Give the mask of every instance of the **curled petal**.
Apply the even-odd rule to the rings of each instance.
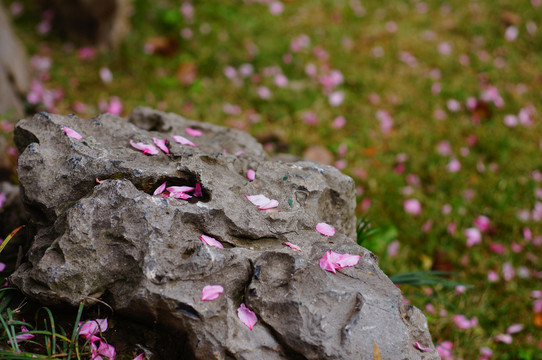
[[[166,185],[166,182],[165,182],[161,185],[154,191],[153,196],[159,195],[163,193],[165,189]]]
[[[202,292],[201,301],[211,301],[217,299],[219,296],[224,290],[222,286],[218,285],[208,285],[203,288]]]
[[[301,248],[297,245],[293,244],[289,242],[283,242],[282,244],[287,246],[296,251],[301,251]]]
[[[200,131],[195,129],[190,128],[186,128],[185,131],[190,135],[194,137],[198,137],[203,135],[204,134]]]
[[[79,335],[87,339],[91,338],[99,332],[103,332],[107,329],[108,325],[107,319],[98,319],[85,322],[80,322],[79,325],[80,326]]]
[[[196,147],[196,145],[194,143],[187,139],[181,136],[172,136],[172,138],[174,141],[183,145],[187,145]]]
[[[63,130],[64,133],[68,136],[72,138],[74,138],[78,140],[82,139],[82,136],[74,130],[68,127],[64,127]]]
[[[106,180],[100,180],[97,178],[95,179],[98,184],[100,184],[104,182]]]
[[[256,180],[255,179],[255,171],[253,169],[249,169],[247,172],[247,178],[252,181]]]
[[[414,347],[419,350],[423,352],[433,352],[433,349],[429,348],[430,347],[425,347],[421,346],[418,342],[414,342]]]
[[[136,149],[137,149],[141,151],[146,154],[154,155],[159,153],[158,149],[154,146],[153,145],[149,145],[142,143],[141,142],[137,143],[130,139],[130,145]]]
[[[202,242],[210,246],[218,247],[219,248],[223,248],[223,245],[218,241],[212,237],[206,235],[202,235],[199,237]]]
[[[325,236],[333,236],[336,230],[336,229],[326,223],[318,223],[316,226],[316,230],[320,233]]]
[[[163,139],[153,138],[153,141],[156,146],[161,149],[164,153],[169,154],[169,151],[166,145],[166,143],[167,139]]]
[[[320,267],[324,270],[336,273],[336,269],[342,269],[340,268],[355,266],[358,262],[361,256],[360,255],[342,254],[336,253],[331,250],[327,251],[320,260]]]
[[[245,324],[252,331],[253,327],[257,321],[257,318],[254,312],[247,308],[243,302],[240,307],[237,309],[238,317],[244,325]]]

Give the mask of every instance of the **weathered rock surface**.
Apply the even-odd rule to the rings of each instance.
[[[20,96],[28,91],[30,81],[29,66],[25,50],[20,40],[15,34],[10,20],[5,10],[0,3],[0,114],[10,118],[15,118],[24,114],[22,102]]]
[[[379,268],[375,256],[355,243],[355,201],[353,180],[332,167],[310,162],[283,163],[269,160],[258,143],[249,134],[139,107],[126,119],[106,114],[90,120],[43,113],[19,122],[15,130],[15,141],[21,153],[18,170],[25,205],[31,215],[31,230],[36,234],[26,262],[10,278],[29,296],[47,304],[93,302],[95,297],[107,301],[117,312],[150,323],[158,323],[174,331],[189,344],[190,354],[178,354],[178,358],[219,359],[373,359],[379,352],[382,359],[439,359],[436,352],[422,352],[414,348],[414,342],[433,347],[425,318],[418,309],[403,305],[401,293]],[[172,135],[186,136],[198,147],[169,143],[170,154],[146,155],[130,146],[129,140],[151,144],[153,137],[163,139]],[[342,269],[335,274],[320,269],[319,260],[329,248],[337,252],[363,255],[356,266]],[[151,195],[165,181],[170,185],[202,186],[203,197],[185,200]],[[259,210],[243,196],[261,194],[279,201],[278,211]],[[256,313],[258,320],[252,331],[239,320],[236,312],[242,302]],[[225,291],[214,301],[200,301],[203,286],[221,284]],[[334,236],[324,237],[314,229],[318,222],[326,222],[338,229]],[[224,249],[205,245],[198,237],[203,234],[214,237],[224,245]],[[61,131],[66,125],[84,136],[81,140],[70,138]],[[203,137],[192,137],[183,130],[189,127],[203,131]],[[248,168],[256,170],[256,179],[251,183],[245,175]],[[291,242],[301,247],[301,253],[286,247],[281,242]]]

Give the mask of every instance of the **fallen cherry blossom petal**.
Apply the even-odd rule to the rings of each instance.
[[[245,324],[251,330],[252,330],[257,321],[257,317],[253,311],[246,307],[244,303],[243,302],[237,310],[238,316],[238,317],[244,325]]]
[[[15,336],[17,342],[19,342],[21,340],[28,340],[34,337],[35,337],[35,335],[30,333],[29,332],[28,328],[26,326],[22,325],[21,328],[21,333]],[[8,342],[9,344],[9,341]]]
[[[509,334],[513,334],[522,331],[524,327],[523,324],[514,324],[508,327],[506,332]]]
[[[195,189],[194,187],[186,186],[169,186],[171,187],[167,187],[166,190],[172,193],[175,192],[182,192],[184,193],[193,191]]]
[[[141,360],[145,359],[143,357],[145,353],[142,353],[140,354],[133,359],[134,360]]]
[[[282,245],[285,245],[296,251],[301,251],[301,248],[297,245],[293,244],[289,242],[283,242]]]
[[[200,131],[195,129],[190,128],[186,128],[185,131],[190,135],[196,137],[202,136],[204,134]]]
[[[316,226],[316,230],[320,233],[325,236],[333,236],[335,233],[336,229],[326,223],[318,223]]]
[[[330,250],[324,254],[320,260],[320,267],[324,270],[336,273],[335,269],[340,269],[344,267],[349,267],[354,266],[359,262],[360,255],[342,254],[336,253]]]
[[[196,197],[201,197],[203,196],[202,192],[201,185],[200,183],[196,183],[194,192],[193,196]]]
[[[137,149],[141,151],[145,154],[154,155],[159,153],[158,149],[154,146],[153,145],[149,145],[142,143],[141,142],[137,143],[130,139],[130,145],[136,149]]]
[[[63,131],[66,135],[70,137],[78,140],[82,139],[82,136],[74,130],[70,128],[64,126]]]
[[[433,352],[433,349],[429,348],[430,347],[425,347],[421,346],[418,342],[414,342],[414,347],[419,350],[423,352]]]
[[[255,179],[255,171],[253,169],[249,169],[247,172],[247,178],[252,181],[256,180]]]
[[[108,326],[107,319],[98,319],[85,322],[79,322],[80,329],[78,335],[82,336],[86,339],[88,339],[100,332],[105,332]]]
[[[340,255],[338,260],[337,263],[340,267],[340,268],[347,267],[355,266],[358,262],[361,257],[360,255],[343,254],[341,255]]]
[[[218,247],[219,248],[223,248],[223,245],[218,241],[212,237],[206,235],[202,235],[199,237],[201,241],[210,246]]]
[[[181,136],[175,136],[176,135],[172,136],[172,138],[174,141],[183,145],[187,145],[196,147],[196,145],[194,143],[187,139]]]
[[[261,194],[252,196],[249,195],[245,195],[246,198],[260,209],[264,210],[273,208],[278,207],[279,203],[278,201],[273,199],[269,199],[265,196]]]
[[[106,180],[100,180],[97,178],[95,179],[98,184],[100,184],[104,182]]]
[[[203,288],[202,292],[201,301],[211,301],[217,299],[224,290],[223,286],[217,285],[208,285]]]
[[[499,334],[494,337],[494,341],[497,342],[502,342],[507,344],[511,344],[513,340],[511,335],[507,334]]]
[[[168,196],[179,199],[184,199],[184,200],[192,198],[192,196],[183,192],[170,192],[170,195]]]
[[[164,153],[169,154],[169,151],[167,147],[166,148],[166,143],[167,139],[163,139],[153,138],[153,141],[156,146],[161,149]]]
[[[163,193],[166,187],[166,182],[165,182],[161,185],[154,191],[153,196],[159,195]]]

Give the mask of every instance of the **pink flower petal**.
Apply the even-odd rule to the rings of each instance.
[[[252,330],[257,321],[257,317],[253,311],[246,307],[244,303],[242,303],[240,307],[237,309],[238,317],[244,325],[245,324],[251,330]]]
[[[169,154],[169,151],[167,147],[166,148],[166,143],[167,139],[163,139],[163,140],[157,138],[153,138],[153,141],[156,146],[161,149],[164,153]]]
[[[249,169],[247,172],[247,178],[252,181],[256,180],[255,179],[255,171],[253,169]]]
[[[206,235],[202,235],[199,237],[201,241],[210,246],[218,247],[219,248],[223,248],[223,246],[220,242],[213,238],[209,236]]]
[[[187,194],[183,192],[170,192],[170,195],[168,196],[179,199],[184,199],[184,200],[192,198],[192,196]]]
[[[166,182],[165,182],[161,185],[154,191],[153,196],[159,195],[163,193],[165,189],[166,185]]]
[[[477,228],[469,228],[465,229],[464,233],[467,239],[466,242],[467,247],[472,247],[473,245],[481,243],[482,237],[480,230]]]
[[[195,129],[190,128],[186,128],[185,131],[190,135],[196,137],[202,136],[204,134],[200,131]]]
[[[203,288],[202,292],[201,301],[211,301],[217,299],[224,290],[222,286],[218,285],[208,285]]]
[[[140,354],[133,359],[134,360],[144,360],[143,356],[144,356],[145,353],[142,353]]]
[[[246,198],[260,209],[264,210],[273,208],[278,207],[279,203],[278,201],[273,199],[269,199],[265,196],[261,194],[257,195],[251,196],[245,195]]]
[[[336,229],[326,223],[318,223],[316,226],[316,230],[320,233],[325,236],[333,236],[335,233]]]
[[[320,260],[320,267],[324,270],[336,273],[335,269],[340,269],[344,267],[348,267],[355,266],[358,262],[361,256],[360,255],[342,254],[336,253],[331,250],[327,251]]]
[[[497,342],[502,342],[507,344],[511,344],[513,340],[511,335],[507,334],[499,334],[494,337],[494,341]]]
[[[154,155],[159,153],[158,149],[154,146],[153,145],[149,145],[142,143],[141,142],[137,143],[130,139],[130,145],[136,149],[137,149],[141,151],[145,154]]]
[[[80,322],[79,324],[80,328],[79,332],[79,336],[83,336],[84,338],[88,339],[97,334],[101,332],[105,332],[108,326],[107,319],[98,319],[85,322]]]
[[[301,251],[301,248],[298,246],[289,242],[283,242],[282,244],[287,246],[296,251]]]
[[[523,324],[514,324],[509,327],[508,327],[506,332],[509,334],[513,334],[522,331],[524,327]]]
[[[338,257],[337,263],[340,267],[339,268],[355,266],[358,262],[361,257],[360,255],[343,254]]]
[[[423,352],[433,352],[433,349],[429,348],[430,347],[425,347],[421,346],[418,342],[414,342],[414,347],[419,350]]]
[[[203,196],[202,192],[201,185],[200,183],[196,183],[196,184],[193,196],[196,197],[201,197]]]
[[[184,193],[193,191],[195,189],[194,187],[186,186],[169,186],[171,187],[167,187],[166,190],[172,193],[175,192],[182,192]]]
[[[196,147],[196,145],[194,143],[187,139],[181,136],[172,136],[172,138],[174,141],[183,145],[187,145]]]
[[[72,138],[74,138],[78,140],[82,139],[82,136],[74,130],[70,128],[66,127],[64,127],[63,130],[64,133],[68,136]]]

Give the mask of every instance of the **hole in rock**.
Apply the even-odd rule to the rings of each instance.
[[[177,186],[187,186],[195,188],[199,182],[201,189],[201,196],[194,196],[195,190],[186,193],[192,197],[188,199],[177,199],[180,201],[186,201],[193,204],[199,202],[209,202],[211,199],[211,192],[206,188],[205,184],[201,183],[197,177],[190,173],[184,173],[177,177],[164,177],[156,181],[149,179],[140,184],[133,183],[137,188],[153,196],[154,191],[166,181],[166,187]]]

